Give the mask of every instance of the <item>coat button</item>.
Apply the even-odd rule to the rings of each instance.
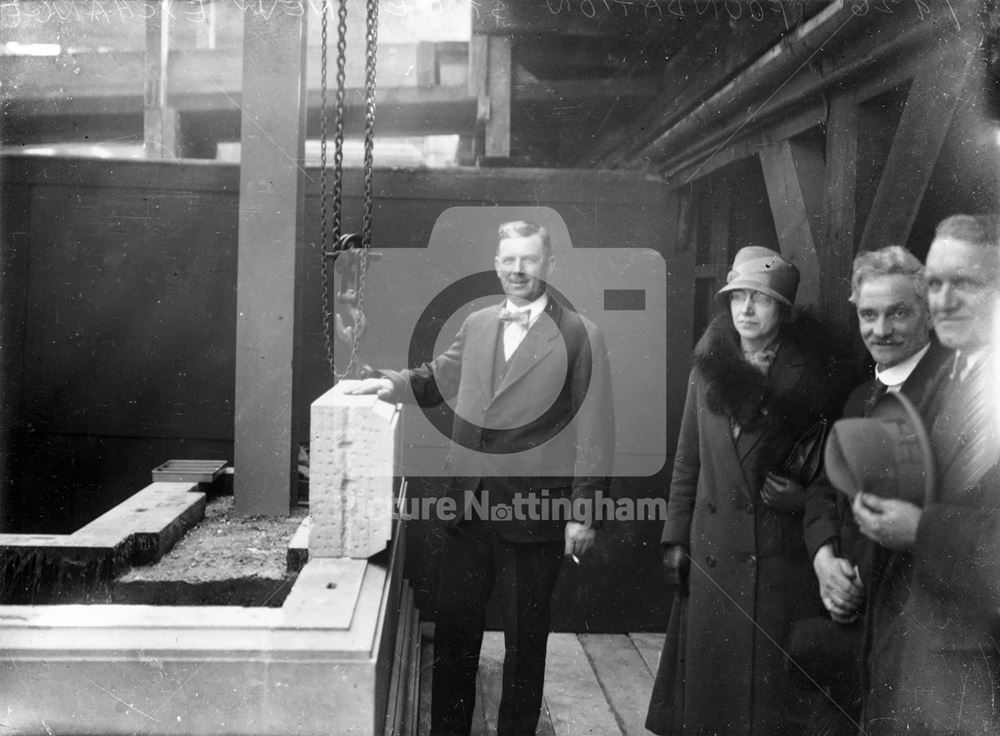
[[[754,506],[752,502],[748,502],[745,509],[748,515],[752,515],[754,512]]]
[[[757,563],[757,555],[752,554],[748,556],[747,563],[749,567],[755,567]]]
[[[709,567],[715,567],[716,565],[716,558],[713,558],[715,557],[710,555],[706,557],[706,565]]]
[[[717,509],[717,507],[715,503],[711,501],[710,500],[707,504],[707,508],[710,513],[715,513]]]

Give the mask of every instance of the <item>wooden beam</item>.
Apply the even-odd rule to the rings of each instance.
[[[610,131],[594,144],[581,160],[595,159],[608,166],[618,166],[652,142],[657,133],[677,121],[745,66],[748,59],[756,58],[779,39],[785,29],[785,22],[778,16],[753,24],[705,23],[678,52],[673,53],[660,78],[658,98],[623,131]]]
[[[487,36],[486,83],[485,89],[479,89],[479,112],[485,119],[484,158],[489,159],[505,159],[510,157],[512,64],[511,55],[511,38],[502,36]]]
[[[800,272],[800,282],[796,301],[800,304],[815,304],[819,298],[819,267],[814,230],[819,224],[817,196],[809,189],[818,189],[822,186],[823,164],[823,151],[817,147],[787,140],[760,152],[760,160],[773,218],[782,254],[797,266]]]
[[[851,309],[847,300],[854,252],[855,196],[857,165],[857,138],[858,112],[854,98],[847,93],[831,98],[827,123],[826,156],[823,209],[823,237],[818,251],[820,272],[823,276],[820,286],[819,302],[821,310],[835,323],[849,324]]]
[[[167,9],[168,0],[160,0],[145,21],[145,35],[146,43],[144,65],[144,115],[143,119],[144,139],[144,155],[149,158],[177,158],[181,153],[177,150],[178,130],[178,113],[167,105],[170,13]]]
[[[894,15],[876,18],[855,16],[849,3],[834,2],[783,39],[722,88],[676,123],[660,133],[657,139],[625,163],[630,166],[646,167],[651,162],[666,177],[699,161],[709,160],[733,141],[794,113],[821,95],[836,93],[842,86],[865,78],[886,59],[897,58],[915,48],[923,51],[937,24],[918,16],[915,9],[901,6]],[[948,39],[955,45],[964,45],[964,39]]]
[[[234,494],[236,512],[246,515],[288,515],[294,496],[298,447],[295,389],[299,347],[297,338],[302,262],[297,255],[303,227],[304,179],[306,17],[279,12],[268,19],[249,12],[244,17],[243,74],[239,232],[238,236]]]
[[[914,80],[867,219],[860,242],[860,250],[871,250],[890,244],[905,244],[916,217],[974,60],[979,57],[974,50],[949,49],[940,57],[927,64],[926,69]]]
[[[789,138],[799,135],[824,124],[827,111],[826,103],[819,98],[795,114],[788,117],[773,125],[737,138],[717,151],[711,158],[693,161],[681,168],[671,171],[668,180],[672,185],[680,187],[705,177],[738,160],[758,155],[760,151]]]

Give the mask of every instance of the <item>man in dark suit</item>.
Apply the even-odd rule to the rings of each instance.
[[[878,712],[866,713],[865,727],[870,734],[961,735],[1000,734],[1000,651],[996,640],[1000,630],[1000,409],[998,405],[997,316],[1000,309],[1000,230],[997,217],[956,215],[939,224],[925,264],[929,309],[940,343],[956,351],[954,359],[941,368],[922,412],[929,427],[937,466],[936,499],[921,507],[905,501],[857,493],[852,508],[861,533],[887,549],[912,556],[912,576],[907,597],[894,623],[899,631],[895,649],[884,654],[898,662],[896,681],[872,682],[870,698],[881,704]]]
[[[431,362],[402,372],[382,371],[382,378],[368,379],[353,393],[376,393],[385,400],[410,400],[427,407],[452,398],[455,416],[447,471],[456,515],[445,535],[435,631],[431,721],[432,736],[467,735],[471,730],[479,652],[485,626],[487,602],[495,585],[501,589],[506,649],[497,736],[526,736],[535,732],[540,713],[551,597],[564,554],[578,562],[594,543],[602,496],[606,497],[614,446],[614,427],[608,359],[603,337],[594,324],[558,301],[546,288],[554,262],[548,232],[539,225],[519,221],[501,224],[494,266],[507,298],[504,304],[476,311],[465,320],[450,348]]]
[[[808,491],[804,512],[805,539],[820,586],[821,599],[834,620],[844,625],[843,641],[859,660],[857,671],[840,680],[840,704],[853,717],[857,715],[858,700],[870,680],[880,683],[895,677],[895,667],[887,653],[894,649],[895,624],[908,590],[912,559],[910,552],[885,549],[861,536],[851,513],[847,497],[835,490],[824,474]],[[880,396],[888,391],[900,391],[918,407],[926,400],[929,384],[952,352],[930,339],[930,319],[923,265],[908,251],[898,246],[891,246],[861,254],[854,260],[850,301],[856,306],[860,335],[875,364],[875,375],[852,391],[844,408],[843,418],[867,416]],[[854,624],[863,609],[865,621]],[[848,723],[844,729],[853,731],[853,725]]]

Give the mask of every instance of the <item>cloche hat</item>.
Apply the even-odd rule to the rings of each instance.
[[[768,295],[782,303],[791,306],[794,301],[800,277],[797,267],[772,250],[761,246],[748,246],[739,250],[735,257],[732,268],[727,276],[727,283],[717,294],[717,299],[727,292],[743,289],[755,290]]]

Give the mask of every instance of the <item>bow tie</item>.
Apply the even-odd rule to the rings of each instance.
[[[530,316],[530,309],[516,310],[502,309],[499,314],[499,318],[501,322],[507,322],[517,324],[524,327],[528,327]]]

